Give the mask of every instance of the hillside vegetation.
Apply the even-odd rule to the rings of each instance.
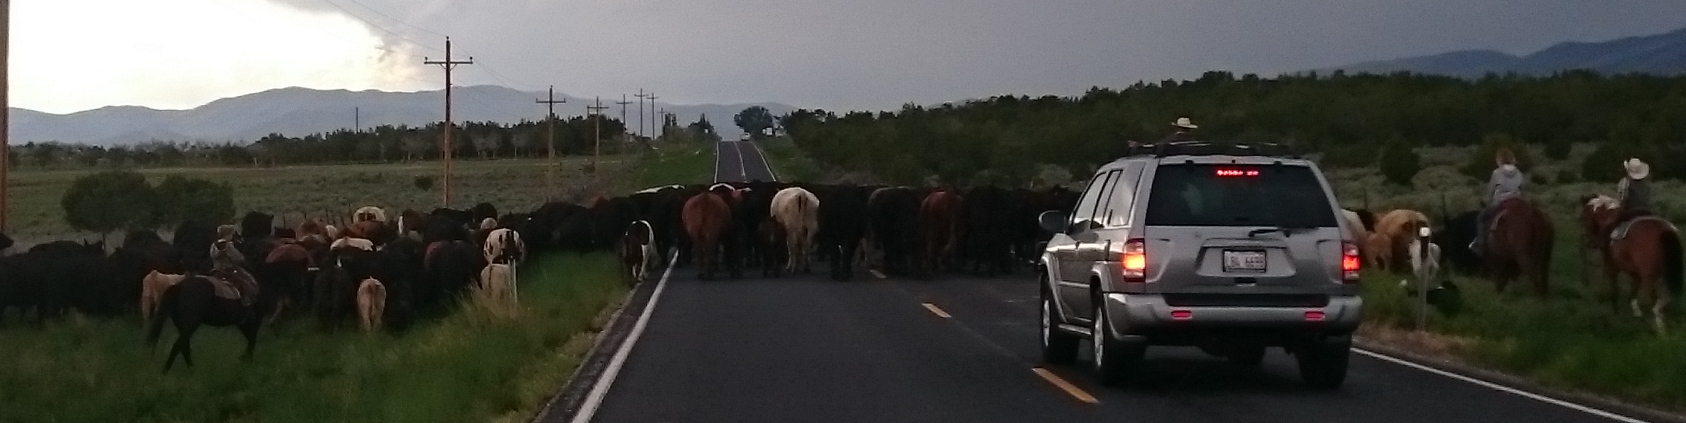
[[[1192,117],[1202,138],[1283,142],[1317,153],[1326,167],[1366,167],[1374,165],[1384,145],[1400,143],[1414,147],[1518,144],[1539,146],[1547,158],[1565,158],[1572,143],[1596,143],[1589,161],[1612,164],[1632,154],[1650,161],[1658,178],[1677,178],[1686,173],[1679,161],[1659,160],[1686,150],[1686,77],[1602,76],[1588,72],[1568,72],[1549,77],[1490,77],[1474,81],[1414,74],[1297,76],[1268,79],[1210,71],[1197,80],[1138,84],[1122,89],[1095,88],[1077,98],[1005,96],[928,108],[909,105],[899,111],[875,113],[798,110],[780,119],[797,146],[823,167],[870,172],[893,183],[921,183],[932,174],[951,184],[985,180],[1014,184],[1027,183],[1042,171],[1040,164],[1052,164],[1080,175],[1121,154],[1128,139],[1151,143],[1170,133],[1170,123],[1180,116]],[[1590,173],[1577,168],[1573,177],[1613,182],[1620,167],[1593,166]]]

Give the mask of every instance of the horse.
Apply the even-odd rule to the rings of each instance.
[[[189,275],[164,291],[158,307],[158,316],[148,324],[146,340],[154,348],[166,320],[173,321],[179,335],[164,363],[163,372],[167,374],[178,354],[188,366],[192,368],[191,345],[193,335],[202,324],[217,327],[236,326],[248,341],[241,358],[243,362],[252,359],[258,333],[263,321],[265,302],[253,297],[260,295],[256,286],[241,286],[241,282],[218,280],[208,275]],[[211,256],[216,269],[239,269],[245,260],[230,242],[220,241],[212,246]]]
[[[1365,255],[1367,248],[1367,243],[1370,237],[1370,227],[1365,224],[1360,214],[1348,209],[1341,209],[1342,216],[1348,227],[1349,234],[1360,249],[1360,257],[1369,258]]]
[[[1554,239],[1554,230],[1552,222],[1541,210],[1530,201],[1519,198],[1511,198],[1500,203],[1497,211],[1489,224],[1488,238],[1481,252],[1482,260],[1497,292],[1502,294],[1510,281],[1519,278],[1531,281],[1538,296],[1543,298],[1549,295],[1549,268]]]
[[[1615,198],[1599,195],[1586,197],[1581,207],[1580,218],[1589,243],[1594,243],[1604,260],[1603,272],[1609,287],[1609,296],[1613,310],[1619,311],[1622,292],[1619,281],[1622,273],[1630,277],[1633,295],[1629,303],[1635,318],[1644,318],[1640,300],[1647,297],[1651,300],[1652,326],[1660,334],[1665,333],[1664,310],[1682,291],[1682,245],[1677,228],[1665,219],[1653,216],[1640,216],[1631,218],[1625,223],[1617,221],[1621,212],[1619,203]]]

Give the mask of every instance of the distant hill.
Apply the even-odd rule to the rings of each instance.
[[[1604,74],[1639,73],[1670,75],[1686,73],[1686,28],[1662,34],[1630,37],[1595,43],[1571,42],[1560,43],[1524,56],[1517,56],[1489,50],[1469,50],[1391,60],[1363,62],[1339,67],[1317,69],[1318,73],[1327,73],[1338,69],[1351,73],[1388,73],[1402,71],[1437,74],[1468,78],[1478,78],[1489,72],[1504,74],[1510,72],[1527,75],[1547,75],[1557,71],[1575,69],[1590,69]]]
[[[61,115],[16,108],[11,109],[11,142],[15,144],[52,141],[106,145],[132,144],[154,140],[173,141],[251,141],[273,132],[294,136],[352,128],[359,123],[366,128],[384,124],[422,125],[443,120],[443,90],[408,92],[325,90],[291,87],[220,99],[190,110],[160,110],[135,106],[114,106]],[[543,92],[524,92],[500,86],[483,85],[453,88],[453,121],[494,121],[504,123],[543,119],[546,109],[533,101],[547,94]],[[706,114],[724,138],[737,138],[742,131],[732,123],[732,116],[747,107],[760,104],[777,116],[795,109],[791,106],[775,103],[678,105],[658,102],[657,106],[677,115],[682,125]],[[591,99],[557,94],[568,102],[555,108],[562,117],[584,115]],[[620,118],[619,98],[602,98],[606,116]],[[638,125],[638,105],[634,97],[625,112],[630,126]],[[646,111],[646,125],[655,117]]]

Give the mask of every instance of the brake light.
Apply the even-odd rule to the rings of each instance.
[[[1216,170],[1216,176],[1223,177],[1255,177],[1259,176],[1259,171],[1255,169],[1223,169],[1221,168]]]
[[[1359,276],[1361,268],[1361,261],[1359,255],[1359,251],[1356,243],[1350,242],[1343,242],[1342,249],[1341,266],[1343,281],[1349,283],[1355,283],[1359,281]]]
[[[1146,257],[1145,240],[1139,238],[1130,240],[1125,243],[1121,260],[1123,271],[1124,282],[1141,283],[1145,282],[1146,268]]]

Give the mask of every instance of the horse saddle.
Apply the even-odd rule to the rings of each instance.
[[[258,288],[256,283],[252,276],[242,270],[227,269],[215,271],[207,277],[212,283],[216,297],[225,299],[238,300],[244,303],[250,304],[252,299],[256,297]]]
[[[1626,220],[1617,224],[1610,234],[1611,243],[1624,238],[1634,223],[1647,220],[1656,221],[1662,223],[1672,232],[1677,231],[1673,223],[1660,217],[1646,215],[1648,216],[1640,216]]]

